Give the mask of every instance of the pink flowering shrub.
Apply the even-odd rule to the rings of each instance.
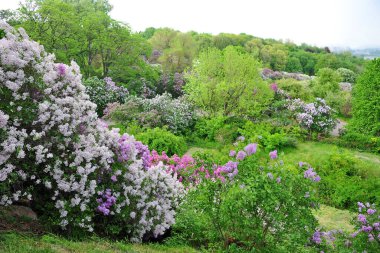
[[[41,45],[30,40],[23,29],[16,31],[6,23],[0,21],[0,30],[4,31],[5,37],[0,40],[0,178],[0,205],[9,205],[23,199],[29,199],[33,209],[37,211],[41,219],[65,229],[78,229],[102,233],[126,236],[134,241],[140,241],[144,235],[151,233],[153,237],[162,234],[174,221],[175,209],[183,192],[183,188],[174,175],[166,172],[168,168],[161,163],[151,167],[149,161],[149,149],[129,135],[120,136],[117,129],[109,130],[105,124],[99,120],[95,110],[96,106],[89,99],[81,82],[79,66],[73,62],[69,65],[54,63],[54,56],[46,53]]]

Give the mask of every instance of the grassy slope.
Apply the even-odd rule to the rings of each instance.
[[[13,233],[0,233],[0,252],[5,253],[22,253],[26,252],[31,253],[41,253],[39,252],[51,253],[55,252],[64,253],[68,252],[73,253],[116,253],[120,252],[135,253],[162,253],[164,252],[173,253],[198,252],[193,249],[186,247],[172,247],[155,244],[128,244],[121,242],[112,242],[102,239],[94,237],[81,242],[76,241],[72,241],[53,235],[35,236],[31,234],[20,234],[11,232]]]
[[[349,223],[353,219],[354,215],[354,214],[346,210],[340,210],[333,207],[322,205],[321,205],[320,209],[314,212],[314,214],[323,230],[325,231],[330,230],[340,230],[340,229],[346,232],[353,232],[354,230],[354,226]]]
[[[284,154],[280,157],[286,162],[293,163],[297,163],[300,161],[308,162],[308,163],[317,168],[318,164],[325,158],[329,156],[333,152],[338,152],[340,151],[352,153],[355,157],[363,161],[363,165],[365,169],[367,169],[369,174],[380,178],[380,156],[372,153],[361,152],[344,148],[339,147],[335,145],[331,144],[315,142],[305,142],[303,143],[299,143],[296,149],[287,149],[283,151]]]

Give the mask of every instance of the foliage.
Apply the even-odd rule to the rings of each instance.
[[[287,92],[290,97],[295,98],[299,98],[305,101],[309,101],[313,98],[311,94],[311,91],[308,85],[307,81],[300,81],[289,78],[287,79],[282,79],[275,82],[279,85],[277,86],[286,92]]]
[[[376,203],[380,203],[380,199],[379,182],[377,178],[367,176],[367,171],[362,169],[358,159],[354,157],[349,153],[334,153],[325,158],[319,167],[319,172],[324,180],[319,184],[318,193],[322,202],[328,205],[346,209],[354,207],[358,201],[363,201]]]
[[[239,173],[231,179],[210,181],[206,180],[188,193],[186,200],[180,209],[174,229],[174,237],[190,245],[203,245],[209,248],[217,247],[226,249],[232,247],[238,250],[266,252],[287,252],[292,249],[302,248],[314,230],[316,222],[310,210],[315,204],[315,199],[312,191],[316,175],[310,168],[304,171],[289,170],[284,166],[273,156],[267,165],[255,155],[250,155],[248,145],[245,149],[248,155],[238,165]]]
[[[287,147],[295,147],[297,143],[297,138],[301,137],[296,127],[291,127],[290,129],[284,128],[279,129],[274,127],[268,123],[259,123],[247,122],[244,126],[239,129],[239,133],[250,141],[259,143],[261,145],[268,151],[276,149],[281,149]]]
[[[187,76],[188,80],[185,87],[185,91],[189,96],[192,101],[213,116],[220,114],[225,116],[234,115],[240,115],[259,116],[261,111],[266,107],[272,96],[272,94],[268,87],[262,81],[258,72],[259,62],[247,54],[241,53],[234,47],[228,47],[222,51],[215,49],[210,49],[200,54],[199,58],[196,62],[191,73]]]
[[[150,55],[151,49],[149,43],[137,34],[133,34],[128,26],[111,18],[109,14],[111,7],[108,1],[75,0],[28,0],[23,3],[17,14],[19,17],[17,21],[27,31],[31,38],[42,43],[47,51],[54,53],[56,57],[60,62],[67,63],[74,59],[79,64],[86,78],[95,75],[101,77],[111,76],[117,83],[128,83],[135,79],[142,77],[149,81],[157,79],[157,77],[150,65],[145,62],[141,56],[145,56]]]
[[[379,105],[380,97],[380,59],[375,59],[369,63],[365,71],[359,77],[353,91],[353,118],[351,122],[351,127],[356,131],[362,133],[364,132],[370,135],[375,136],[380,136],[380,103]]]
[[[339,88],[339,83],[342,80],[340,76],[337,72],[332,69],[328,68],[323,68],[318,71],[316,80],[314,80],[311,84],[311,86],[313,90],[313,92],[316,97],[325,98],[328,92],[335,92],[339,91],[340,87]]]
[[[380,150],[380,138],[378,137],[369,136],[369,135],[354,131],[353,130],[349,128],[341,134],[341,136],[338,141],[337,139],[337,144],[350,148],[352,148],[362,150],[367,150],[373,152],[379,152]]]
[[[85,92],[85,88],[81,83],[81,77],[78,65],[74,62],[69,65],[54,63],[54,56],[47,54],[39,44],[29,39],[23,28],[17,32],[6,23],[0,22],[0,29],[5,31],[6,37],[0,40],[1,57],[0,62],[1,97],[0,110],[0,195],[0,205],[8,205],[18,201],[29,201],[42,220],[54,228],[60,228],[68,233],[79,233],[94,232],[105,235],[122,236],[134,241],[141,241],[144,235],[159,236],[174,223],[175,209],[183,193],[183,187],[174,176],[166,172],[166,167],[161,164],[152,166],[149,162],[150,153],[147,147],[127,134],[121,136],[116,129],[111,131],[99,120],[95,111],[96,105],[89,101],[89,97]]]
[[[137,122],[139,125],[150,128],[167,126],[169,130],[175,133],[183,133],[190,129],[195,122],[196,117],[193,105],[189,103],[186,97],[180,97],[176,99],[172,99],[171,94],[165,93],[162,95],[158,95],[151,99],[134,97],[132,96],[127,99],[124,104],[116,105],[111,104],[107,110],[106,118],[109,118],[117,122],[128,125],[132,122]]]
[[[151,148],[160,152],[164,151],[166,153],[170,156],[176,154],[183,155],[187,151],[187,147],[184,138],[179,136],[176,136],[167,130],[158,128],[149,129],[144,132],[137,135],[136,138],[140,140]]]
[[[181,33],[168,28],[161,29],[157,29],[153,35],[149,40],[155,50],[158,50],[158,52],[154,52],[150,58],[151,62],[155,63],[157,62],[161,64],[163,69],[165,72],[174,73],[178,72],[179,73],[183,72],[186,68],[191,66],[194,57],[196,52],[196,44],[193,37],[188,33]]]
[[[117,86],[112,80],[111,78],[107,77],[101,80],[96,77],[90,77],[82,83],[86,86],[86,92],[90,97],[91,102],[95,103],[97,106],[96,110],[100,118],[103,116],[104,110],[108,104],[116,102],[123,103],[128,94],[128,90],[125,88]]]

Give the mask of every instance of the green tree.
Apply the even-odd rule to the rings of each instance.
[[[351,125],[356,131],[376,136],[380,136],[380,59],[375,59],[369,63],[366,69],[359,77],[353,91],[353,117]]]
[[[290,57],[287,62],[285,70],[289,72],[302,72],[303,70],[302,66],[299,59],[295,57]]]
[[[336,92],[340,91],[339,82],[341,82],[341,76],[335,71],[329,68],[323,68],[319,70],[317,74],[317,78],[313,81],[311,85],[313,90],[314,95],[321,98],[325,98],[328,92]]]
[[[240,52],[235,47],[229,46],[222,51],[215,48],[210,48],[206,51],[201,53],[198,60],[194,64],[192,72],[187,77],[188,81],[184,89],[188,94],[190,98],[196,104],[212,115],[239,115],[258,116],[263,109],[267,106],[273,95],[270,89],[262,80],[259,73],[260,63],[249,54]]]

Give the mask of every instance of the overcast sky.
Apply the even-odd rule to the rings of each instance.
[[[222,32],[233,33],[245,33],[264,38],[287,39],[297,43],[305,42],[309,44],[321,46],[335,46],[356,48],[360,47],[380,47],[380,0],[374,0],[247,0],[108,0],[114,7],[111,13],[112,18],[129,24],[134,31],[141,31],[148,27],[170,27],[185,32],[190,30],[215,34]],[[17,0],[0,0],[0,9],[17,8]]]

